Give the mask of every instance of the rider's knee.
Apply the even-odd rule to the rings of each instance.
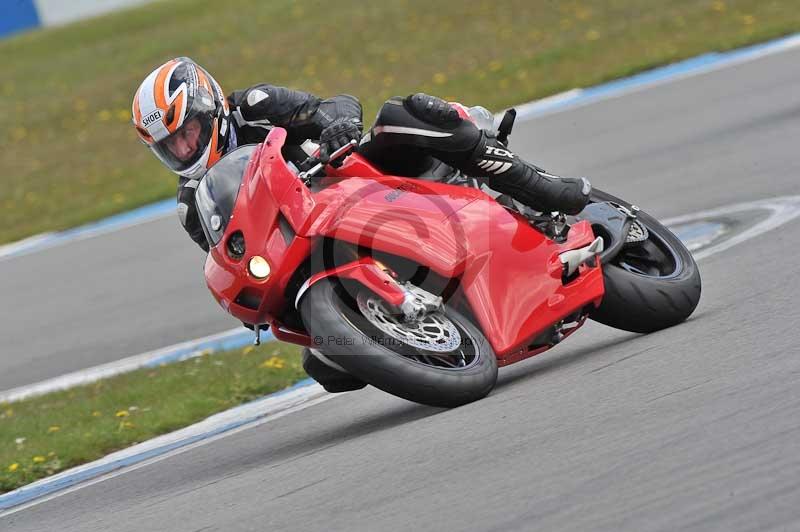
[[[456,109],[443,99],[423,93],[417,93],[404,98],[403,103],[408,112],[418,119],[429,124],[447,129],[451,129],[460,125],[463,121]]]

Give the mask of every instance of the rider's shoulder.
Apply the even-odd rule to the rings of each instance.
[[[255,109],[268,107],[275,99],[280,88],[269,84],[258,84],[250,87],[232,92],[228,97],[229,102],[235,107],[239,107],[243,109]]]
[[[243,90],[236,91],[229,96],[229,102],[233,110],[241,116],[241,121],[251,125],[264,123],[271,121],[280,120],[299,104],[296,92],[280,86],[268,84],[258,84]]]

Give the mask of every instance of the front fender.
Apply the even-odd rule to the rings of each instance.
[[[389,273],[377,261],[370,257],[363,257],[352,262],[333,268],[316,273],[305,281],[301,287],[295,299],[295,306],[298,310],[301,299],[311,286],[323,279],[333,277],[343,279],[351,279],[363,285],[389,303],[398,307],[403,303],[405,296],[405,291]]]

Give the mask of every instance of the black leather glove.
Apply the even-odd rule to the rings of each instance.
[[[359,141],[361,137],[363,125],[357,118],[339,118],[335,120],[322,131],[320,137],[320,160],[324,162],[328,161],[330,155],[353,140]]]

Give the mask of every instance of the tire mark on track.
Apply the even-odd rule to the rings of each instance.
[[[624,361],[635,357],[660,347],[661,346],[652,346],[636,352],[632,354],[621,358],[613,362],[604,365],[589,371],[584,375],[595,373]]]

